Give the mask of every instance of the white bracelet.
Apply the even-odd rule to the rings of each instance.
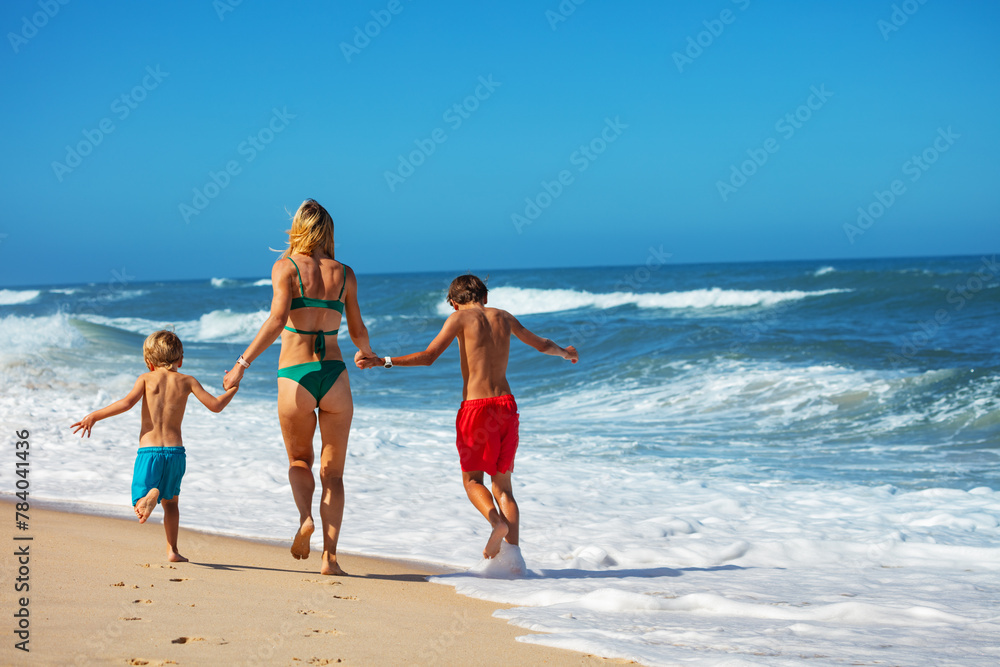
[[[249,368],[250,367],[250,363],[246,362],[244,359],[243,355],[241,354],[237,360],[237,363],[243,367],[245,369]]]

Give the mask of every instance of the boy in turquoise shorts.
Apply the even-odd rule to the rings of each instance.
[[[145,523],[159,502],[163,506],[165,532],[168,545],[168,562],[185,562],[189,560],[178,553],[177,542],[179,526],[178,498],[181,480],[186,468],[186,459],[181,434],[181,425],[188,396],[192,394],[213,412],[221,412],[235,395],[238,387],[234,386],[217,398],[209,394],[195,378],[177,372],[183,361],[183,347],[178,337],[171,331],[157,331],[147,337],[143,346],[144,360],[150,372],[139,376],[131,391],[123,399],[90,414],[72,426],[74,432],[89,437],[93,426],[98,421],[128,411],[142,399],[142,416],[139,447],[134,468],[132,490],[132,504],[140,523]]]

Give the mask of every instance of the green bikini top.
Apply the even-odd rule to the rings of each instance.
[[[304,287],[299,268],[292,258],[288,257],[295,267],[300,288],[300,296],[292,298],[290,310],[302,308],[316,307],[335,310],[343,314],[345,305],[342,299],[346,285],[346,265],[342,264],[343,270],[343,282],[341,290],[336,300],[329,300],[306,297],[304,295]],[[315,335],[314,351],[321,361],[325,356],[326,347],[325,342],[325,335],[338,335],[339,329],[331,331],[311,331],[299,330],[285,325],[285,330],[305,335]]]

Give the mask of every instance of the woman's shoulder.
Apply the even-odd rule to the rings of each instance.
[[[346,271],[351,271],[350,267],[343,261],[324,255],[311,258],[315,261],[322,267],[330,267],[338,271],[342,269]]]
[[[298,267],[302,270],[317,268],[324,272],[329,272],[334,275],[338,275],[342,272],[348,274],[352,274],[354,270],[344,262],[320,253],[306,254],[298,253],[294,253],[287,258],[293,260]],[[277,260],[276,267],[280,264],[285,264],[294,274],[295,268],[291,262],[284,262]]]
[[[276,260],[272,267],[272,277],[277,276],[281,276],[287,274],[291,274],[295,272],[295,266],[292,261],[288,261],[292,257],[281,257]]]

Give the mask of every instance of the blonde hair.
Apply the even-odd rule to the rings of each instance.
[[[176,370],[175,365],[183,358],[183,346],[178,336],[172,331],[160,330],[149,335],[145,340],[143,346],[143,356],[146,364],[155,368],[164,367],[170,370]]]
[[[318,248],[330,257],[334,258],[335,247],[334,240],[334,226],[331,216],[319,203],[312,199],[307,199],[300,206],[293,217],[291,229],[287,230],[289,236],[288,247],[281,257],[285,258],[294,253],[310,254],[314,249]]]

